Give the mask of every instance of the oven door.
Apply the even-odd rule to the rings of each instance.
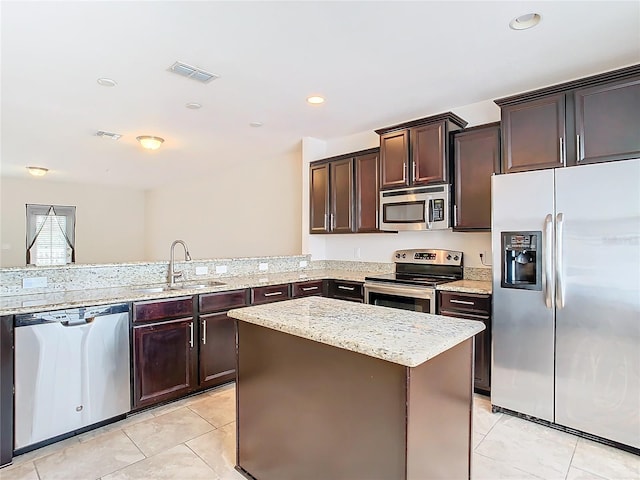
[[[365,299],[365,303],[381,306],[396,308],[425,313],[435,314],[435,290],[428,287],[424,287],[383,283],[366,282],[364,286]]]

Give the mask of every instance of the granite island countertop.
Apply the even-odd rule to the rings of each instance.
[[[230,310],[227,314],[234,318],[282,332],[409,367],[415,367],[466,340],[485,329],[483,322],[441,316],[320,297],[306,297],[291,300]]]
[[[310,269],[310,270],[251,275],[242,275],[203,280],[203,283],[212,280],[223,282],[225,284],[200,288],[189,288],[156,292],[145,292],[135,288],[151,288],[161,284],[153,284],[104,288],[95,288],[80,290],[55,290],[45,293],[25,295],[0,296],[0,315],[10,315],[91,306],[189,296],[199,294],[228,291],[247,288],[313,280],[330,279],[355,281],[364,282],[364,277],[378,272],[320,269]]]

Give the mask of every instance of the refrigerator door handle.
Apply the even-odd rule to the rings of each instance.
[[[553,268],[552,263],[553,227],[553,216],[549,214],[545,216],[544,227],[544,242],[543,249],[544,253],[543,272],[543,289],[546,307],[549,309],[553,309],[553,296],[552,291],[553,287],[552,272]]]
[[[556,293],[556,304],[558,309],[564,308],[564,303],[565,291],[563,273],[563,235],[564,213],[558,213],[556,217]]]

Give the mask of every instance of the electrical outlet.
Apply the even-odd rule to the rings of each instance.
[[[208,273],[208,267],[206,266],[199,266],[195,268],[195,274],[198,275],[207,275]]]
[[[267,271],[269,268],[269,264],[267,263],[259,263],[259,270],[262,271]]]
[[[26,289],[31,288],[42,288],[47,287],[48,282],[47,277],[33,277],[29,278],[23,278],[22,283],[22,287]]]
[[[222,274],[227,273],[228,268],[224,265],[219,265],[215,267],[215,270],[216,274]]]
[[[307,267],[308,263],[306,260],[303,260],[299,262],[299,264],[300,268],[304,268]]]

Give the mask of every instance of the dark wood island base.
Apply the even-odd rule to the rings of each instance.
[[[237,469],[248,478],[261,480],[402,480],[469,479],[471,449],[473,336],[415,367],[406,366],[243,321],[237,321],[238,344],[237,387]]]

